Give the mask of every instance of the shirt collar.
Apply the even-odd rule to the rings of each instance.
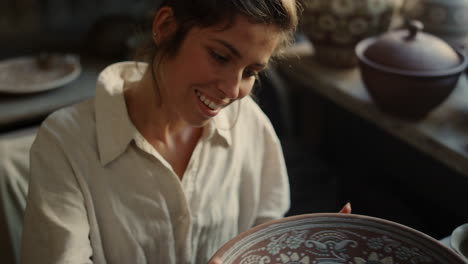
[[[206,127],[206,134],[208,139],[213,138],[213,136],[217,135],[223,140],[227,147],[231,146],[232,142],[232,137],[231,133],[236,120],[231,118],[230,118],[231,106],[229,106],[225,109],[224,109],[216,116],[210,121]]]
[[[124,152],[137,133],[136,129],[129,117],[125,100],[123,93],[125,81],[135,81],[140,80],[148,64],[142,63],[138,63],[138,68],[136,62],[119,62],[111,65],[104,69],[98,78],[95,99],[97,140],[101,164],[104,166],[115,159]],[[232,129],[237,119],[237,113],[232,113],[238,111],[238,104],[233,104],[224,109],[208,123],[204,130],[204,137],[214,140],[219,137],[228,148],[232,143]]]
[[[135,67],[135,62],[121,62],[109,66],[99,75],[97,83],[95,100],[97,139],[101,164],[105,165],[116,158],[125,151],[128,145],[134,137],[136,130],[129,117],[123,93],[124,84],[124,80],[129,80],[138,77],[143,69]]]

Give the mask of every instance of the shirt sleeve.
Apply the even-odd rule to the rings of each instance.
[[[30,153],[30,179],[27,203],[25,212],[21,258],[21,263],[49,264],[56,263],[91,263],[92,249],[90,244],[89,235],[90,230],[83,196],[69,160],[55,133],[50,129],[43,126],[39,131]]]
[[[270,122],[268,122],[265,128],[264,139],[264,152],[261,172],[260,189],[260,198],[258,211],[254,226],[265,222],[283,217],[290,207],[290,194],[289,181],[284,158],[280,142]]]

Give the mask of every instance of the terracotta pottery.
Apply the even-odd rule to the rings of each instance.
[[[363,40],[356,46],[356,53],[358,57],[361,76],[367,90],[378,107],[384,112],[409,121],[419,121],[423,119],[446,99],[454,89],[460,77],[467,65],[467,58],[465,53],[454,49],[441,38],[422,32],[423,24],[417,21],[411,21],[408,29],[395,30],[377,37],[371,37]]]
[[[460,47],[468,47],[468,0],[406,0],[403,13],[403,16],[409,19],[417,19],[424,23],[427,32],[440,37],[452,45]]]
[[[257,264],[270,263],[293,264],[414,264],[465,264],[464,260],[456,253],[436,240],[423,233],[403,225],[383,219],[368,216],[352,214],[324,213],[293,216],[263,224],[241,234],[224,245],[214,256],[220,258],[224,264]]]
[[[301,29],[313,44],[315,51],[316,58],[322,63],[332,66],[339,67],[352,67],[357,66],[357,60],[354,52],[354,48],[357,43],[364,38],[382,33],[388,30],[395,13],[400,6],[401,0],[306,0],[302,21]]]

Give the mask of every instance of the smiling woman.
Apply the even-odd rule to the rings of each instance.
[[[30,182],[23,235],[22,263],[206,263],[218,248],[241,232],[261,223],[282,217],[289,207],[289,184],[280,143],[269,120],[249,96],[258,75],[281,48],[289,43],[298,22],[300,4],[294,0],[168,0],[159,7],[152,24],[150,48],[144,50],[146,62],[122,62],[108,66],[98,77],[95,98],[54,113],[41,126],[31,151]]]

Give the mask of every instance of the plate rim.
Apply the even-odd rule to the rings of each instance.
[[[17,95],[25,94],[29,94],[52,90],[60,87],[64,85],[73,81],[79,77],[82,71],[80,60],[80,56],[77,54],[73,54],[65,53],[67,54],[57,53],[50,53],[51,56],[60,56],[61,60],[65,61],[67,65],[71,65],[73,70],[69,73],[60,78],[47,82],[28,86],[33,89],[18,89],[14,87],[0,84],[0,93],[7,94],[19,94]],[[13,58],[7,59],[0,61],[0,65],[6,63],[14,61],[27,60],[34,60],[34,56],[20,56]]]
[[[306,214],[295,215],[273,220],[260,224],[242,232],[221,246],[211,258],[209,263],[215,258],[224,257],[224,254],[232,247],[250,235],[270,226],[287,222],[297,221],[303,219],[324,217],[322,218],[331,217],[341,218],[350,220],[355,219],[373,221],[385,225],[393,226],[399,228],[404,232],[412,233],[423,238],[435,246],[436,245],[440,245],[447,255],[451,255],[461,263],[465,263],[463,258],[436,239],[418,230],[391,220],[367,215],[357,214],[329,213],[310,213]]]

